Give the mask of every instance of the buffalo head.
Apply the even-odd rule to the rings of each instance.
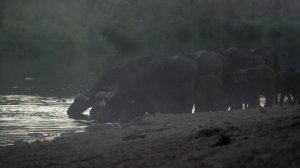
[[[81,113],[85,111],[87,108],[91,107],[92,103],[92,101],[90,97],[89,98],[88,94],[80,93],[79,94],[75,96],[74,101],[71,105],[67,111],[67,114],[70,115],[76,115]]]

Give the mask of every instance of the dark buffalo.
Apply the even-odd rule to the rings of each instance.
[[[266,65],[270,67],[273,71],[278,72],[281,68],[278,58],[278,57],[273,50],[266,48],[259,48],[251,50],[252,51],[244,50],[235,47],[231,47],[223,51],[222,53],[227,60],[228,62],[228,72],[224,79],[224,84],[227,91],[226,95],[230,102],[229,104],[233,109],[239,107],[240,105],[236,106],[236,101],[239,97],[235,97],[235,93],[233,93],[235,88],[235,86],[233,82],[234,80],[233,74],[238,71],[249,68],[253,68],[259,65]],[[246,98],[249,99],[253,99],[250,97]]]
[[[198,72],[196,92],[196,102],[195,111],[198,112],[209,111],[224,110],[228,107],[224,101],[225,100],[224,95],[224,77],[227,71],[228,67],[228,63],[225,57],[218,53],[211,51],[203,50],[205,51],[200,51],[191,53],[186,56],[196,62],[198,66]]]
[[[288,68],[290,69],[280,71],[276,80],[276,84],[275,91],[281,95],[280,97],[279,104],[283,106],[285,95],[286,97],[287,95],[289,104],[297,104],[299,103],[300,85],[300,76],[299,72],[298,72],[292,68]],[[278,103],[278,100],[275,102]]]
[[[137,116],[143,115],[146,113],[187,113],[192,111],[192,107],[194,103],[194,96],[195,84],[197,76],[197,64],[193,61],[187,58],[179,56],[170,56],[168,57],[146,57],[137,59],[129,62],[121,67],[120,74],[116,85],[108,91],[99,92],[97,96],[97,104],[93,106],[92,112],[93,111],[98,114],[98,120],[101,122],[113,122],[115,121],[126,122]]]
[[[260,105],[259,99],[260,95],[264,95],[266,98],[266,102],[265,106],[269,107],[273,105],[275,95],[274,90],[276,75],[275,71],[269,66],[267,65],[259,65],[252,68],[248,68],[241,70],[236,71],[233,75],[233,92],[235,99],[236,97],[234,107],[239,108],[241,108],[241,104],[243,103],[248,104],[248,107],[251,108],[256,107]]]
[[[95,85],[89,90],[80,93],[75,96],[74,101],[69,108],[67,112],[69,116],[75,117],[80,115],[83,112],[94,105],[96,100],[97,95],[102,92],[106,92],[108,91],[116,85],[118,81],[120,72],[120,67],[116,67],[104,72],[97,81]],[[95,119],[97,114],[90,110],[90,114],[91,118]]]
[[[280,60],[279,62],[279,57],[274,50],[271,49],[266,47],[264,47],[260,48],[252,49],[251,52],[256,54],[256,59],[260,59],[264,61],[263,65],[264,64],[265,64],[269,66],[276,72],[280,72],[282,68],[281,67]]]

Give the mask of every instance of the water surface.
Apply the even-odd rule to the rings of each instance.
[[[91,121],[85,120],[77,120],[69,118],[66,113],[67,109],[72,102],[74,98],[67,98],[45,97],[26,95],[0,95],[0,146],[8,145],[12,144],[16,141],[20,141],[31,142],[37,140],[52,140],[53,138],[61,135],[70,133],[83,132],[85,128],[91,123]]]

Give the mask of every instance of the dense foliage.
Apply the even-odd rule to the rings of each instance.
[[[297,56],[300,52],[300,42],[298,36],[300,32],[300,15],[298,11],[300,4],[297,0],[284,1],[280,0],[42,0],[0,0],[0,91],[5,92],[10,91],[15,86],[20,87],[14,91],[29,89],[28,93],[37,92],[51,95],[52,89],[66,94],[73,94],[76,90],[91,85],[98,75],[104,70],[115,64],[120,63],[133,57],[149,55],[155,55],[178,54],[203,49],[221,50],[229,46],[236,46],[249,49],[260,46],[268,46],[275,49],[280,55],[283,62],[296,67],[299,63]]]

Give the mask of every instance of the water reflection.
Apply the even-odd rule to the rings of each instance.
[[[66,113],[67,109],[72,102],[73,98],[68,98],[44,97],[24,95],[2,95],[0,98],[0,146],[6,145],[13,144],[15,140],[23,140],[29,142],[37,140],[50,140],[57,136],[59,136],[63,133],[83,132],[86,127],[91,124],[91,121],[86,120],[70,119]],[[88,118],[88,115],[85,113],[82,115]]]

